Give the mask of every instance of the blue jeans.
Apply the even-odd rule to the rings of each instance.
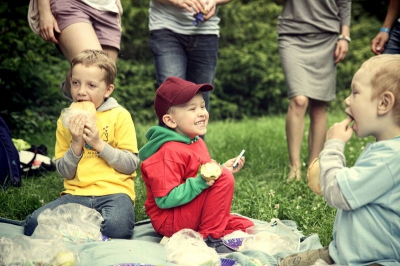
[[[64,195],[57,199],[47,204],[36,210],[26,218],[24,228],[24,235],[31,236],[38,224],[37,218],[41,212],[48,208],[53,209],[61,205],[69,203],[76,203],[94,209],[100,213],[104,219],[101,225],[100,230],[102,234],[111,238],[115,238],[130,239],[133,234],[133,230],[135,222],[135,218],[134,207],[130,197],[125,194],[119,193],[121,194],[115,194],[104,196],[76,196],[69,194]]]
[[[400,22],[398,21],[397,20],[391,32],[390,37],[387,43],[383,52],[383,54],[400,54]]]
[[[166,29],[156,30],[150,32],[150,47],[153,57],[156,72],[157,84],[159,87],[169,76],[176,76],[197,84],[208,83],[213,84],[217,65],[219,39],[217,35],[186,35],[178,34]],[[210,92],[204,92],[203,95],[206,105],[206,109],[209,110],[209,106]]]

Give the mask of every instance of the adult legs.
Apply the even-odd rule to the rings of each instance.
[[[186,73],[187,59],[184,42],[184,37],[169,30],[164,29],[162,30],[156,30],[150,32],[150,48],[153,56],[153,60],[156,72],[157,86],[160,86],[167,78],[171,76],[175,76],[186,80]]]
[[[83,22],[79,22],[70,25],[63,30],[60,34],[58,38],[59,46],[64,55],[69,62],[78,54],[82,51],[86,49],[103,50],[109,54],[109,56],[115,60],[117,60],[118,54],[118,49],[113,47],[107,46],[102,46],[99,41],[97,36],[91,24]],[[66,82],[62,92],[68,97],[71,98],[70,89],[70,78],[71,74],[69,69],[66,74]]]
[[[169,76],[176,76],[189,81],[193,82],[197,84],[206,83],[212,84],[214,80],[217,63],[218,51],[218,37],[215,35],[186,35],[178,34],[166,29],[152,31],[150,34],[150,46],[156,71],[157,83],[159,87]],[[203,94],[206,104],[207,111],[209,109],[209,92]]]
[[[107,52],[109,56],[115,60],[117,60],[118,54],[118,49],[114,47],[101,45],[95,32],[91,24],[83,22],[79,22],[70,25],[63,30],[60,34],[58,39],[61,50],[69,62],[80,52],[86,49],[101,50]]]
[[[289,155],[290,165],[290,171],[288,176],[287,181],[291,181],[292,179],[301,180],[301,148],[303,137],[305,125],[305,115],[308,107],[309,101],[307,97],[303,96],[296,96],[292,98],[291,97],[286,118],[286,135]]]
[[[188,59],[186,75],[187,80],[199,84],[206,83],[213,84],[217,66],[218,54],[219,38],[215,35],[194,35],[189,37],[189,41],[186,47],[186,51]],[[210,111],[210,92],[204,92],[203,96],[205,100],[207,110]]]
[[[394,26],[390,35],[389,41],[387,43],[385,48],[383,52],[383,54],[400,54],[400,24],[397,20]]]
[[[308,161],[308,166],[310,166],[312,161],[319,156],[319,154],[322,150],[324,145],[327,128],[326,107],[326,102],[319,101],[310,99],[309,109],[310,121],[310,125],[308,139],[308,150],[309,154]]]
[[[150,31],[150,47],[152,54],[156,73],[157,85],[158,88],[168,77],[175,76],[186,80],[186,73],[187,59],[184,42],[185,36],[180,35],[166,29]],[[159,121],[159,125],[162,126],[164,125],[162,121]]]

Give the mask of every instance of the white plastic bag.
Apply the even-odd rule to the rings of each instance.
[[[167,261],[183,266],[195,266],[199,265],[206,266],[221,266],[221,261],[219,256],[215,249],[208,247],[199,233],[191,229],[183,229],[171,236],[166,245],[165,244]]]
[[[48,209],[44,210],[38,217],[38,225],[32,235],[32,238],[47,239],[58,239],[62,241],[79,244],[82,243],[96,241],[102,241],[102,235],[100,231],[100,226],[103,220],[104,220],[100,213],[95,210],[79,204],[69,203],[57,207],[52,210]]]
[[[271,255],[284,251],[298,251],[300,246],[300,235],[284,224],[278,219],[272,219],[271,222],[265,225],[258,225],[250,227],[246,229],[246,233],[250,234],[250,237],[244,238],[241,249],[242,250],[254,249],[259,250]]]
[[[49,265],[54,266],[67,265],[71,266],[78,265],[79,261],[78,254],[74,253],[71,251],[67,250],[63,243],[56,239],[35,239],[22,235],[21,236],[17,236],[12,239],[3,237],[0,240],[0,265]]]

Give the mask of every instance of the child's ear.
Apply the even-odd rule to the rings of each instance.
[[[112,93],[114,90],[114,86],[115,85],[111,84],[107,86],[106,91],[104,97],[104,98],[108,98]]]
[[[388,91],[384,91],[379,97],[378,110],[378,115],[383,115],[387,113],[392,110],[393,107],[395,102],[395,97],[393,93]]]
[[[162,120],[167,127],[168,125],[168,127],[173,129],[177,127],[177,125],[175,121],[171,115],[169,114],[165,114],[162,118]]]

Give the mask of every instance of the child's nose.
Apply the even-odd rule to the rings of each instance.
[[[206,109],[203,110],[202,109],[199,113],[200,118],[201,117],[205,117],[208,113]]]
[[[350,102],[349,98],[351,97],[349,95],[344,101],[345,105],[348,106],[349,106]]]
[[[80,85],[79,85],[78,94],[83,95],[81,94],[85,94],[85,90],[86,92],[85,87],[86,86]]]

